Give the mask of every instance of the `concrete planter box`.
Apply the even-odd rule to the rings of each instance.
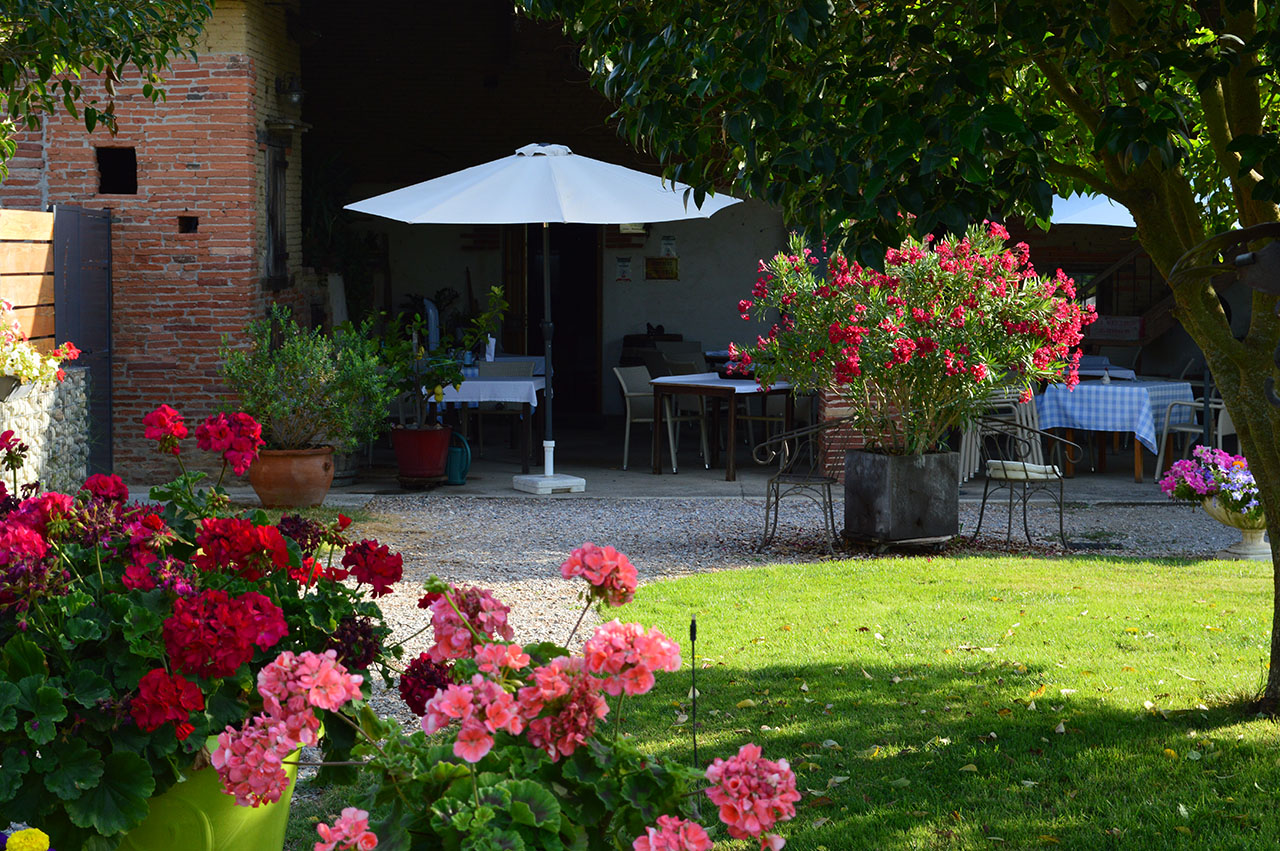
[[[845,455],[845,536],[851,539],[880,543],[944,539],[958,535],[959,453],[937,453],[920,456],[899,456],[852,450]]]

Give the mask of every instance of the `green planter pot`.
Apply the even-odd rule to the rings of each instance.
[[[234,797],[224,793],[216,771],[211,767],[189,773],[187,780],[149,800],[150,813],[143,823],[126,835],[119,846],[119,851],[266,851],[283,848],[297,766],[285,764],[290,781],[288,789],[279,802],[254,808],[237,806]]]

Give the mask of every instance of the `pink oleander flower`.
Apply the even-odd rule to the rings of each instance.
[[[574,550],[561,567],[562,576],[567,580],[580,575],[592,585],[589,595],[610,606],[621,606],[633,599],[637,584],[637,572],[627,557],[611,546],[599,547],[587,541],[580,547]]]
[[[478,648],[475,653],[475,658],[479,665],[479,670],[484,673],[499,675],[504,668],[513,671],[522,669],[528,666],[531,660],[520,645],[514,644],[490,643]]]
[[[561,656],[554,659],[550,664],[534,668],[531,677],[532,684],[519,690],[518,697],[521,715],[529,720],[527,736],[530,743],[546,752],[555,761],[574,752],[594,731],[597,722],[609,714],[608,704],[599,692],[603,683],[586,672],[584,660],[580,657]]]
[[[762,848],[781,848],[781,838],[763,835],[779,820],[787,820],[795,816],[795,802],[800,800],[794,775],[786,760],[772,761],[762,759],[760,746],[753,744],[742,745],[738,754],[728,760],[716,759],[706,770],[706,779],[714,785],[705,790],[711,801],[719,806],[719,816],[733,838],[760,838]]]
[[[645,835],[636,838],[633,843],[633,851],[711,851],[713,845],[704,828],[698,823],[667,815],[658,816],[656,827],[647,827]]]
[[[678,671],[681,663],[679,646],[653,627],[646,633],[640,624],[623,624],[616,619],[597,628],[584,647],[584,655],[587,672],[603,678],[603,689],[609,694],[615,696],[625,692],[629,696],[641,695],[651,690],[655,682],[654,671],[660,670],[670,672]]]
[[[428,593],[419,600],[418,607],[431,610],[435,642],[428,652],[432,660],[437,662],[470,657],[474,651],[475,637],[467,624],[489,639],[513,639],[514,633],[507,620],[510,608],[492,596],[489,590],[464,586],[450,586],[448,599],[441,593]],[[455,604],[466,618],[466,623],[454,609]]]
[[[322,839],[314,844],[314,851],[346,851],[351,848],[360,851],[369,851],[377,846],[378,840],[375,834],[368,829],[369,812],[353,807],[343,808],[339,818],[331,825],[322,822],[317,825],[317,833]]]

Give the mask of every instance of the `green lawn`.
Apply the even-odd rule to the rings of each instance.
[[[1276,724],[1248,716],[1245,699],[1260,688],[1265,672],[1270,620],[1270,565],[1255,563],[973,557],[879,559],[723,572],[648,585],[621,616],[660,627],[686,648],[690,613],[698,614],[699,762],[726,755],[750,739],[762,745],[767,756],[789,758],[805,794],[796,819],[783,830],[792,849],[1045,847],[1057,844],[1083,848],[1270,848],[1279,834],[1280,754]],[[667,757],[692,758],[688,669],[665,677],[650,696],[630,703],[626,726]]]
[[[878,559],[727,571],[647,585],[618,617],[660,627],[684,647],[686,667],[680,674],[661,675],[654,693],[627,703],[623,729],[665,757],[691,761],[688,616],[698,614],[699,763],[730,754],[748,740],[763,745],[767,757],[790,759],[804,794],[796,819],[781,828],[794,851],[943,848],[1273,848],[1280,833],[1280,727],[1247,714],[1247,700],[1262,687],[1270,634],[1270,564],[1085,558],[1061,559],[963,556]],[[296,809],[293,835],[310,848],[313,818],[338,812],[342,794]],[[704,807],[704,824],[715,822],[714,809]]]

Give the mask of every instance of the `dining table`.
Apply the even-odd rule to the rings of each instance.
[[[467,430],[468,412],[472,404],[484,402],[503,402],[522,406],[521,453],[522,474],[530,473],[530,455],[532,443],[532,410],[537,407],[539,394],[545,392],[546,380],[545,376],[519,377],[464,377],[464,381],[458,387],[446,386],[443,390],[442,404],[452,404],[458,406],[461,412],[464,436]]]
[[[1097,432],[1131,432],[1134,436],[1134,481],[1143,482],[1143,447],[1157,455],[1159,434],[1164,429],[1169,403],[1176,401],[1193,402],[1192,386],[1186,381],[1150,379],[1081,382],[1072,389],[1060,384],[1049,385],[1044,393],[1034,397],[1041,429],[1063,429],[1068,440],[1074,440],[1074,430]],[[1177,406],[1169,414],[1173,423],[1189,422],[1194,417],[1190,406]],[[1105,449],[1099,437],[1098,468],[1105,473]],[[1063,472],[1068,478],[1074,475],[1074,465],[1067,461]]]
[[[714,372],[664,376],[651,379],[654,396],[653,454],[653,474],[661,474],[663,415],[665,403],[670,397],[692,395],[703,397],[710,403],[713,435],[719,436],[719,410],[721,401],[727,402],[727,422],[726,481],[736,481],[735,451],[736,447],[736,401],[741,397],[785,395],[784,428],[790,430],[794,419],[794,400],[789,382],[779,382],[764,390],[754,379],[733,379],[725,378]],[[719,440],[713,438],[710,442],[711,465],[719,465]]]

